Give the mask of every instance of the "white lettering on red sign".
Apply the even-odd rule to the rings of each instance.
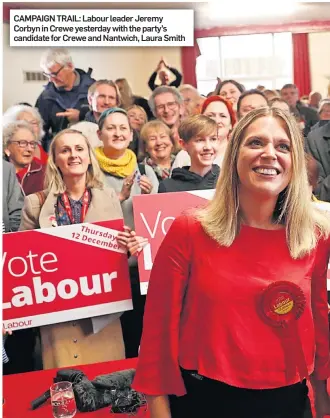
[[[12,306],[17,307],[21,307],[28,305],[47,303],[53,302],[58,297],[67,300],[75,298],[80,291],[83,296],[90,296],[101,293],[102,291],[106,293],[112,292],[112,280],[117,279],[117,272],[92,275],[92,286],[89,288],[88,278],[85,276],[78,278],[78,280],[69,279],[64,279],[58,282],[56,287],[52,282],[42,282],[40,277],[33,277],[32,280],[33,284],[32,287],[26,286],[18,286],[12,289],[13,294],[14,294],[10,302],[3,303],[3,309],[10,309]]]

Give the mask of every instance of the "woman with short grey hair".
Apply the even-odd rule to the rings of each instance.
[[[18,121],[24,121],[29,124],[32,129],[38,143],[35,153],[35,157],[40,160],[42,164],[46,164],[48,157],[47,153],[43,150],[42,145],[42,141],[45,134],[43,127],[43,120],[37,108],[31,106],[25,105],[14,105],[7,109],[3,116],[3,127],[4,127],[11,123]]]

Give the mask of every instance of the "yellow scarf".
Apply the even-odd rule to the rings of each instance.
[[[105,172],[118,177],[124,178],[132,174],[135,169],[137,164],[137,160],[136,156],[132,150],[128,149],[126,150],[124,155],[118,159],[111,159],[107,157],[104,153],[103,147],[98,147],[94,149],[96,157],[101,169]]]

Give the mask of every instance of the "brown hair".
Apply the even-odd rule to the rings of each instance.
[[[91,85],[88,89],[88,98],[93,96],[98,86],[102,85],[106,85],[110,86],[114,88],[116,92],[116,102],[117,106],[120,106],[121,104],[121,96],[117,85],[112,80],[102,79],[100,80],[98,80]]]
[[[186,143],[194,137],[200,135],[211,135],[214,131],[217,135],[217,124],[215,121],[204,115],[194,115],[186,118],[182,121],[179,127],[178,132],[180,138]]]
[[[131,110],[134,109],[140,110],[142,112],[145,119],[145,122],[143,123],[146,123],[148,119],[146,112],[143,107],[135,104],[134,104],[130,106],[126,109],[127,113]]]

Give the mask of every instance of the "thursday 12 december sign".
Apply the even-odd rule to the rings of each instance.
[[[140,289],[142,294],[147,294],[149,279],[153,263],[158,250],[174,219],[187,209],[203,205],[214,196],[214,190],[203,190],[201,191],[193,191],[137,196],[133,197],[133,203],[135,226],[137,235],[148,238],[149,244],[143,248],[143,252],[139,258]],[[329,263],[327,286],[329,292],[330,290],[330,264]],[[329,210],[330,205],[314,204],[324,210]]]
[[[116,238],[118,231],[123,229],[123,220],[89,223],[27,231],[3,234],[3,257],[2,261],[3,277],[3,320],[5,329],[20,329],[120,312],[133,309],[126,251],[118,246]]]

